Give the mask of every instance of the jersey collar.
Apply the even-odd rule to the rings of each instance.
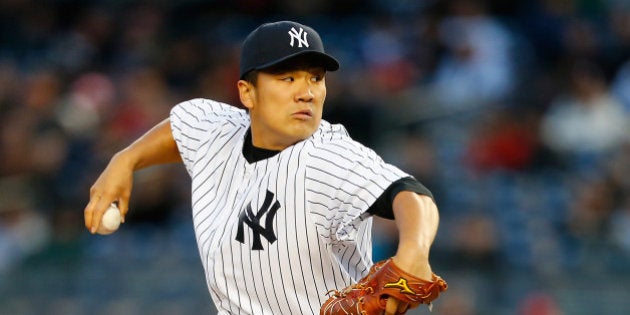
[[[254,146],[252,141],[251,128],[249,128],[246,132],[243,147],[242,153],[245,158],[249,163],[253,163],[272,157],[282,151],[275,150],[271,150],[260,148]]]

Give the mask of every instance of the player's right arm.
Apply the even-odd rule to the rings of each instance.
[[[112,202],[117,201],[123,219],[128,210],[129,200],[133,184],[133,173],[137,170],[154,165],[181,162],[181,157],[173,136],[169,119],[165,119],[127,147],[115,154],[90,189],[90,199],[84,211],[85,226],[91,233],[95,233],[98,228],[102,215]]]

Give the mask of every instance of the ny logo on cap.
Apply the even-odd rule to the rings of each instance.
[[[300,27],[299,32],[294,28],[292,27],[290,31],[288,33],[290,36],[290,46],[293,47],[294,45],[294,40],[298,40],[298,47],[301,48],[303,44],[306,47],[310,47],[306,38],[307,36],[307,32],[306,32],[301,28]]]

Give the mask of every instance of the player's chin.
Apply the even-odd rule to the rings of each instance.
[[[293,125],[292,127],[291,133],[294,138],[299,141],[301,141],[308,138],[318,129],[319,125],[319,120],[316,124],[314,120],[309,121]]]

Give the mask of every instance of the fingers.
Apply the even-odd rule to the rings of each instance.
[[[92,222],[93,212],[93,204],[94,202],[92,198],[91,198],[84,210],[84,223],[87,230],[88,228],[88,231],[91,231]]]
[[[395,315],[397,311],[399,302],[398,300],[390,297],[391,298],[388,298],[386,305],[385,315]]]
[[[99,227],[101,218],[112,202],[116,202],[121,214],[121,223],[123,223],[126,214],[128,210],[129,199],[133,185],[133,166],[120,155],[116,154],[110,161],[106,168],[99,176],[90,189],[90,199],[84,211],[85,227],[92,233],[96,233]]]
[[[124,217],[128,210],[128,206],[129,200],[127,196],[120,196],[117,198],[110,193],[104,193],[98,189],[92,188],[90,195],[90,199],[84,210],[84,216],[85,226],[93,235],[98,230],[102,216],[112,203],[117,203],[121,216],[121,223],[124,223]]]
[[[111,203],[110,198],[105,198],[100,195],[95,195],[91,197],[89,202],[84,211],[84,215],[85,225],[88,230],[93,234],[98,230],[102,216],[107,209]]]
[[[121,223],[124,223],[125,221],[125,217],[128,211],[128,200],[127,198],[121,199],[118,199],[118,207],[121,214]]]
[[[85,227],[93,234],[95,233],[97,228],[100,221],[100,217],[96,218],[98,215],[96,209],[98,209],[98,203],[101,198],[100,196],[94,196],[89,198],[91,199],[85,208],[84,213]]]
[[[385,315],[390,315],[403,314],[407,311],[408,307],[408,303],[404,303],[394,298],[390,297],[387,300]]]

